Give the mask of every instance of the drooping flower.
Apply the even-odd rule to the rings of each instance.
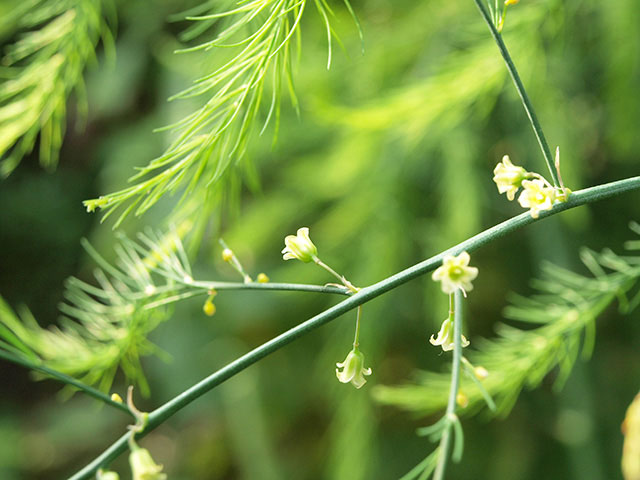
[[[448,318],[443,321],[443,322],[436,338],[432,335],[429,341],[432,345],[437,346],[441,346],[444,351],[449,351],[453,350],[454,346],[454,333],[453,322]],[[461,339],[461,345],[463,348],[468,346],[470,344],[468,340],[462,334]]]
[[[309,227],[303,227],[298,229],[296,235],[289,235],[284,239],[286,247],[282,251],[284,260],[297,259],[303,262],[308,263],[314,260],[317,256],[317,249],[309,237]]]
[[[133,480],[166,480],[167,474],[161,473],[163,466],[156,464],[148,450],[137,446],[130,452],[129,461],[132,471]]]
[[[524,208],[529,208],[532,218],[538,218],[541,211],[549,210],[553,207],[553,203],[555,198],[555,192],[553,188],[545,184],[543,180],[537,179],[532,180],[524,180],[522,183],[523,190],[518,199],[519,204]]]
[[[339,381],[343,383],[351,383],[358,389],[362,387],[366,382],[365,376],[369,376],[372,372],[371,368],[364,368],[364,355],[359,351],[357,347],[354,347],[349,353],[343,363],[337,363],[336,375]]]
[[[444,293],[450,294],[460,288],[464,293],[473,289],[472,281],[478,276],[478,269],[474,267],[469,267],[470,256],[465,250],[456,257],[447,254],[443,259],[443,264],[432,273],[432,280],[441,282],[441,287]]]
[[[493,180],[496,184],[500,193],[506,193],[508,200],[513,201],[517,190],[521,187],[522,181],[528,177],[528,172],[522,167],[516,166],[512,164],[508,155],[504,155],[502,161],[498,163],[493,172],[494,174]]]

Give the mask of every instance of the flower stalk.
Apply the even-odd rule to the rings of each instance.
[[[452,294],[454,313],[454,343],[451,381],[447,407],[445,416],[447,420],[446,425],[441,438],[438,450],[438,462],[434,474],[433,480],[443,480],[446,468],[451,440],[452,432],[454,425],[458,420],[456,414],[457,401],[458,395],[462,354],[462,291],[457,290]]]
[[[395,288],[432,271],[442,264],[443,257],[448,254],[455,254],[463,251],[472,252],[493,241],[532,223],[572,208],[606,199],[628,192],[640,189],[640,176],[638,176],[573,192],[567,202],[555,204],[552,209],[537,219],[533,219],[529,213],[525,212],[502,222],[454,246],[449,249],[369,286],[361,289],[341,302],[246,353],[210,375],[165,403],[149,414],[149,419],[146,429],[137,437],[142,437],[162,424],[170,417],[209,391],[265,357],[304,335],[337,318],[349,311]],[[125,451],[132,432],[127,432],[103,452],[69,479],[80,480],[91,478],[100,467],[108,464]],[[267,287],[272,284],[255,284],[255,287]],[[255,288],[252,284],[242,288]],[[454,349],[454,360],[457,358]]]

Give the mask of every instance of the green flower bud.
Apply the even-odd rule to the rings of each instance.
[[[371,375],[372,371],[371,368],[364,368],[364,356],[358,349],[354,347],[342,363],[337,363],[336,375],[339,381],[343,383],[351,383],[358,389],[362,387],[366,382],[365,376]]]

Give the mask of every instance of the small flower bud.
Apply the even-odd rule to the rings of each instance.
[[[366,382],[365,376],[371,375],[372,371],[371,368],[364,368],[364,356],[355,346],[349,353],[343,363],[337,363],[336,375],[339,381],[343,383],[350,383],[358,389],[362,387]]]
[[[286,247],[282,250],[284,260],[297,259],[303,262],[308,263],[314,260],[317,256],[317,249],[309,237],[309,228],[303,227],[298,229],[296,235],[288,235],[285,239],[285,243]]]
[[[486,379],[489,375],[489,373],[487,369],[481,366],[477,366],[479,367],[475,367],[474,372],[475,375],[478,380],[482,380]]]
[[[520,0],[505,0],[505,6],[514,5],[518,3],[519,3]]]
[[[264,273],[259,273],[257,277],[258,284],[259,283],[268,283],[269,281],[269,277]]]
[[[117,393],[112,393],[111,396],[111,400],[118,403],[123,403],[123,400],[121,396]]]
[[[163,466],[155,463],[148,450],[140,447],[136,447],[130,452],[129,461],[132,471],[133,480],[166,480],[167,476],[163,473],[161,473]]]
[[[469,404],[469,399],[464,393],[460,392],[456,395],[456,404],[462,408],[466,408]]]
[[[443,321],[443,322],[436,338],[432,335],[429,341],[432,345],[437,346],[441,346],[444,351],[450,351],[454,349],[453,322],[448,318]],[[461,345],[463,348],[468,346],[470,344],[468,340],[462,334],[461,339]]]
[[[228,248],[224,248],[222,252],[222,259],[226,262],[230,262],[233,258],[234,254],[232,250]]]
[[[204,304],[203,307],[203,311],[206,315],[210,317],[214,315],[216,311],[216,308],[214,304],[211,300],[212,299],[208,299]]]
[[[478,276],[478,269],[474,267],[469,267],[470,255],[465,251],[456,256],[446,255],[443,259],[443,264],[433,272],[432,279],[435,281],[440,281],[442,290],[445,293],[450,294],[459,289],[465,292],[473,289],[472,281]]]

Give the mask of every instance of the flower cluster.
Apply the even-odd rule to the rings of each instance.
[[[523,188],[517,200],[523,208],[529,209],[532,218],[538,218],[541,211],[546,211],[552,209],[555,202],[563,202],[567,200],[570,190],[563,187],[559,188],[554,187],[543,177],[537,173],[527,171],[522,167],[514,165],[510,160],[509,156],[505,155],[500,163],[495,167],[493,180],[497,185],[499,193],[506,193],[508,200],[513,201],[518,190]],[[559,163],[557,158],[556,163]]]

